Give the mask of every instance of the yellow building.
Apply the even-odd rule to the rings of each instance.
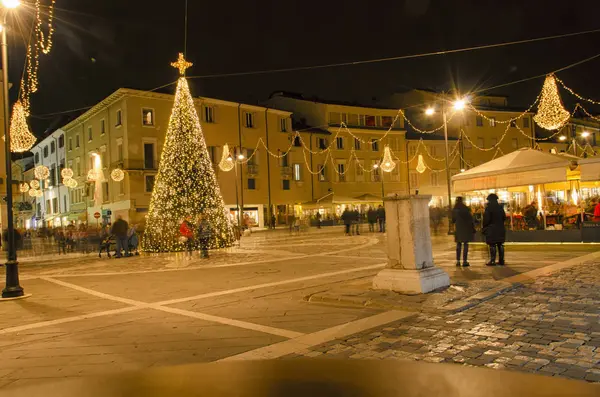
[[[313,173],[325,165],[323,172],[312,175],[311,183],[319,187],[315,190],[311,202],[305,204],[305,208],[321,210],[331,209],[339,214],[347,204],[364,206],[381,204],[381,196],[393,193],[406,193],[408,176],[405,163],[406,152],[404,123],[398,109],[380,108],[303,98],[301,95],[279,92],[272,95],[268,102],[269,106],[289,111],[300,130],[306,126],[312,126],[324,131],[324,136],[315,136],[307,149],[325,152],[313,155]],[[392,158],[397,166],[390,172],[383,172],[380,168],[386,145],[391,149]],[[308,151],[299,145],[290,152],[294,162],[302,162],[302,158]]]
[[[382,177],[380,167],[385,145],[389,145],[395,157],[404,159],[406,154],[403,124],[396,110],[369,108],[329,103],[317,103],[278,96],[271,98],[267,106],[256,106],[208,98],[196,98],[196,107],[226,205],[236,220],[238,206],[243,207],[255,226],[266,226],[273,215],[279,223],[287,223],[292,215],[302,217],[315,212],[339,212],[345,204],[379,204],[383,194],[406,191],[408,175],[404,164],[399,161],[396,168]],[[143,223],[147,212],[174,97],[169,95],[126,89],[120,89],[62,128],[66,135],[67,166],[73,169],[78,186],[71,190],[69,220],[92,223],[112,222],[118,214],[133,223]],[[218,166],[226,143],[235,157],[243,158],[233,170],[225,173]],[[116,167],[125,170],[125,180],[118,182],[112,180],[110,174]],[[97,181],[88,182],[88,174],[92,168],[99,177]],[[349,128],[341,128],[342,121]]]

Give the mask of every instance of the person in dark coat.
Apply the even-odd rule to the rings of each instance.
[[[351,231],[352,219],[353,221],[353,215],[351,211],[346,207],[343,212],[341,216],[342,221],[343,220],[345,227],[345,233],[346,235],[350,235]]]
[[[474,224],[474,220],[469,207],[464,204],[462,197],[457,197],[456,199],[454,208],[452,214],[452,221],[455,225],[456,258],[456,266],[461,266],[460,259],[462,250],[463,267],[469,267],[468,258],[469,242],[472,242],[475,231]]]
[[[352,212],[353,233],[353,234],[360,235],[359,228],[361,215],[357,208],[355,208]]]
[[[374,232],[375,230],[375,225],[377,221],[377,212],[372,206],[367,212],[367,219],[369,226],[369,232]]]
[[[380,204],[377,210],[377,218],[379,226],[379,232],[384,234],[385,230],[386,216],[384,207]]]
[[[125,252],[125,256],[130,256],[128,240],[128,234],[129,226],[127,222],[123,220],[121,216],[118,216],[117,220],[112,226],[111,232],[115,236],[117,244],[117,250],[115,256],[116,258],[120,258],[122,255],[123,248]]]
[[[496,253],[498,253],[499,257],[498,265],[504,265],[504,244],[506,236],[506,232],[505,225],[506,215],[503,208],[498,202],[498,196],[492,193],[487,198],[488,203],[485,209],[483,223],[483,233],[490,250],[490,261],[485,265],[490,266],[496,266]]]

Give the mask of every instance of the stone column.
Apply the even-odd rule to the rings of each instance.
[[[449,276],[445,271],[434,265],[431,245],[429,211],[428,204],[431,199],[430,195],[397,195],[385,197],[384,202],[386,213],[387,251],[388,261],[387,267],[376,275],[373,281],[374,289],[390,290],[401,293],[412,294],[426,293],[450,285]]]

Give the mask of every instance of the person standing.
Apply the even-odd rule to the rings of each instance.
[[[360,235],[359,228],[361,215],[358,209],[358,207],[354,207],[356,208],[352,211],[353,234]]]
[[[189,257],[193,257],[192,256],[194,245],[194,228],[191,222],[192,216],[186,216],[182,222],[179,229],[181,236],[181,240],[185,243]]]
[[[371,206],[367,212],[367,219],[369,226],[369,232],[374,232],[375,230],[375,224],[377,221],[377,211],[372,207]]]
[[[128,240],[128,234],[129,226],[127,222],[119,215],[116,222],[112,226],[112,234],[115,235],[117,245],[115,258],[121,258],[123,248],[125,252],[125,256],[130,256]]]
[[[594,219],[593,217],[594,222],[600,222],[600,202],[599,202],[595,205],[594,210]]]
[[[320,229],[321,227],[321,217],[322,217],[320,213],[321,212],[317,212],[315,216],[317,225],[317,228]]]
[[[452,214],[452,221],[455,225],[456,258],[456,266],[461,267],[460,259],[462,250],[462,258],[463,262],[462,267],[469,267],[468,258],[469,242],[473,241],[475,230],[473,217],[469,208],[464,203],[462,197],[457,197],[456,199],[454,208]]]
[[[351,229],[353,214],[349,211],[348,207],[346,207],[343,212],[341,216],[342,221],[344,222],[345,228],[345,234],[347,235],[351,235]]]
[[[201,258],[209,259],[209,253],[208,248],[211,235],[211,226],[207,216],[205,215],[200,215],[198,226],[198,236],[200,244],[201,252]]]
[[[498,265],[505,265],[504,248],[504,244],[506,236],[506,231],[504,223],[506,219],[506,215],[504,210],[498,202],[498,196],[492,192],[487,198],[488,203],[485,209],[483,223],[483,233],[490,250],[490,261],[485,265],[490,266],[496,266],[496,255],[498,252],[499,258]]]
[[[384,234],[385,230],[385,222],[386,216],[384,207],[380,204],[377,210],[377,219],[379,227],[379,232]]]

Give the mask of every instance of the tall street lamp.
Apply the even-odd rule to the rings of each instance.
[[[448,206],[449,212],[451,208],[451,174],[449,160],[449,146],[448,139],[447,116],[447,109],[445,105],[445,101],[443,99],[442,104],[442,111],[444,131],[445,149],[445,159],[447,186],[447,190]],[[452,107],[454,111],[461,111],[465,108],[466,104],[466,99],[458,99],[453,102]],[[432,116],[435,112],[435,108],[429,107],[424,113],[428,116]],[[448,233],[451,234],[451,222],[449,221],[449,229]]]
[[[7,21],[8,13],[20,5],[20,0],[2,0],[2,4],[4,8],[3,21],[1,28],[1,33],[3,85],[4,119],[5,139],[6,173],[6,193],[7,215],[7,261],[5,265],[6,271],[6,285],[2,292],[2,298],[17,298],[24,295],[24,291],[19,282],[18,264],[15,243],[15,235],[13,217],[12,174],[12,168],[10,142],[10,118],[9,101],[8,62],[7,29]]]

